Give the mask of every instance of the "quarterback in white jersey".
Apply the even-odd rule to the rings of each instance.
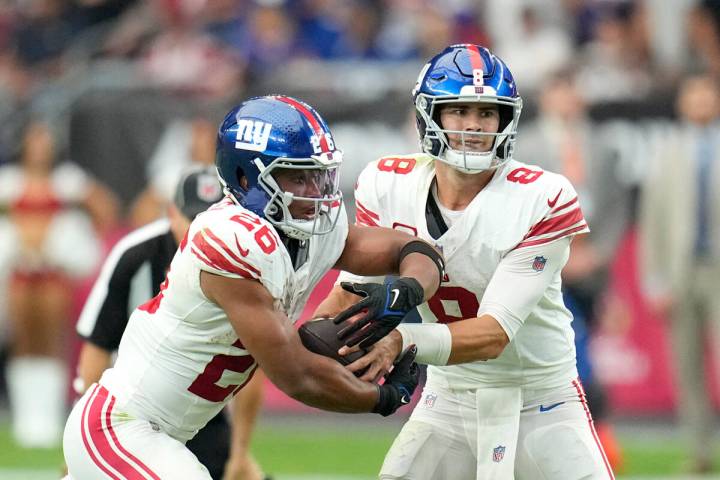
[[[65,427],[64,450],[70,478],[210,479],[208,472],[184,445],[249,381],[258,365],[287,394],[310,405],[329,410],[389,414],[408,401],[417,383],[417,373],[410,361],[398,366],[381,386],[359,380],[337,362],[304,349],[293,326],[314,286],[332,266],[364,274],[401,273],[396,286],[406,308],[393,314],[400,317],[435,292],[440,280],[433,255],[405,248],[418,242],[411,236],[392,231],[348,226],[336,177],[341,157],[323,120],[310,106],[288,96],[250,98],[231,111],[219,129],[216,166],[228,196],[194,219],[174,258],[158,295],[134,310],[120,344],[117,361],[75,406]]]
[[[355,372],[370,366],[364,375],[370,379],[385,368],[405,343],[418,345],[417,361],[430,365],[423,397],[387,455],[379,477],[383,479],[535,479],[539,478],[586,479],[614,478],[596,435],[577,374],[571,315],[562,302],[561,271],[569,256],[571,237],[589,231],[572,184],[563,176],[511,159],[521,102],[507,65],[485,48],[474,45],[453,45],[434,57],[421,72],[414,93],[423,154],[385,157],[369,164],[361,173],[356,188],[357,224],[402,230],[431,242],[444,253],[446,261],[445,280],[434,297],[417,308],[423,324],[403,324],[381,341],[369,353],[348,367]],[[353,301],[353,286],[364,279],[344,271],[336,288],[315,314],[334,314]],[[338,317],[347,318],[350,308]]]

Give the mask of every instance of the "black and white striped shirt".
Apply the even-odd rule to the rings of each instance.
[[[134,230],[120,240],[112,249],[86,301],[76,326],[77,332],[86,340],[108,351],[117,350],[131,312],[139,305],[154,297],[157,293],[177,248],[177,244],[170,229],[169,219],[161,219]]]

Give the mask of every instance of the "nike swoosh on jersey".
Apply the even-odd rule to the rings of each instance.
[[[240,244],[238,238],[236,234],[235,236],[235,241],[239,251],[242,256],[245,257],[249,254],[249,250],[247,249],[243,249]]]
[[[392,301],[389,307],[392,308],[399,296],[399,289],[392,289],[391,292],[392,292],[394,296]]]
[[[559,402],[546,406],[542,405],[541,404],[539,408],[540,412],[546,412],[551,410],[565,403],[566,402]]]
[[[561,193],[562,193],[562,189],[560,189],[560,190],[556,196],[552,201],[549,198],[547,201],[549,207],[552,208],[555,206],[559,198]]]

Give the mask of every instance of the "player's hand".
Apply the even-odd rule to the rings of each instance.
[[[352,373],[365,372],[358,379],[369,382],[376,383],[390,371],[402,349],[402,336],[395,330],[370,347],[370,350],[362,357],[346,366]],[[357,347],[350,347],[344,346],[337,352],[341,355],[345,355],[358,349]]]
[[[400,407],[409,403],[418,384],[419,378],[419,371],[417,363],[414,361],[417,351],[416,345],[411,345],[405,350],[396,363],[392,371],[385,378],[385,383],[379,387],[379,395],[378,400],[372,412],[377,413],[387,416],[393,413]]]
[[[343,329],[338,334],[338,338],[345,341],[346,346],[359,345],[360,348],[366,349],[393,330],[410,310],[423,302],[424,290],[418,281],[413,278],[401,277],[387,285],[372,283],[356,283],[342,282],[341,285],[344,290],[364,298],[337,315],[333,321],[337,324],[349,319],[363,310],[368,310],[363,316]]]
[[[252,456],[248,455],[238,455],[230,457],[226,463],[224,469],[223,480],[262,480],[265,478],[259,466]]]

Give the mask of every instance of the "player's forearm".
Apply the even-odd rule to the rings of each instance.
[[[490,315],[483,316],[464,320],[446,325],[440,324],[406,324],[399,326],[397,330],[389,335],[391,339],[396,345],[395,349],[399,351],[414,343],[418,349],[417,362],[432,365],[448,365],[497,358],[509,342],[507,335],[497,321]]]
[[[371,412],[377,403],[378,393],[375,385],[358,380],[348,371],[335,361],[315,354],[308,354],[314,357],[312,361],[303,372],[296,376],[282,389],[291,397],[308,405],[325,410],[348,413],[358,413]]]
[[[448,326],[452,336],[452,349],[447,364],[456,364],[481,360],[487,360],[496,358],[501,354],[505,347],[509,343],[509,339],[505,331],[495,319],[489,315],[482,316],[453,323]]]
[[[78,376],[82,383],[82,388],[77,389],[84,391],[91,385],[99,380],[103,372],[110,366],[111,358],[111,353],[104,349],[86,341],[83,345],[79,357],[77,370]]]
[[[399,270],[400,276],[414,278],[418,281],[423,288],[424,294],[423,300],[426,301],[434,295],[440,284],[441,279],[437,265],[429,256],[419,253],[411,253],[404,258],[400,265]]]

